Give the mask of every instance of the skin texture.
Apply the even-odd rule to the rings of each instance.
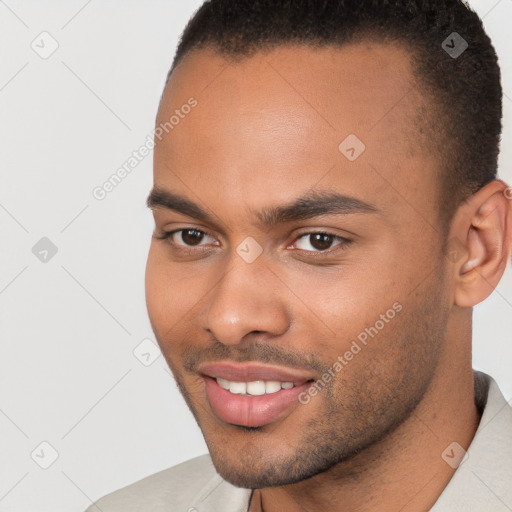
[[[439,456],[453,440],[467,449],[480,420],[474,402],[471,362],[471,307],[492,293],[505,268],[511,245],[511,209],[500,180],[487,185],[457,210],[448,237],[451,257],[447,257],[437,215],[439,153],[429,147],[428,132],[419,129],[414,114],[429,107],[413,77],[406,51],[390,45],[362,44],[336,49],[283,47],[233,63],[207,49],[190,53],[174,72],[164,94],[156,125],[164,122],[192,96],[198,105],[155,145],[155,187],[187,198],[210,215],[201,220],[156,204],[153,209],[156,227],[147,264],[146,287],[148,309],[155,335],[180,388],[205,437],[217,472],[237,486],[262,489],[263,510],[424,511],[433,505],[454,472]],[[248,429],[226,423],[212,412],[197,365],[209,361],[252,361],[308,371],[317,380],[344,354],[362,331],[374,324],[397,302],[402,308],[309,403],[262,427]],[[284,206],[311,192],[343,194],[372,205],[375,211],[321,215],[269,225],[262,222],[263,211]],[[354,162],[349,161],[337,147],[350,134],[356,134],[367,148]],[[249,236],[264,250],[251,264],[243,260],[235,250]],[[321,253],[302,236],[311,232],[332,234],[332,247]],[[177,229],[194,229],[206,233],[198,245],[186,246],[191,237],[165,234]]]

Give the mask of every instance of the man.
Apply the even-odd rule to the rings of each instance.
[[[101,499],[90,511],[286,511],[512,511],[512,412],[491,377],[471,370],[471,309],[493,291],[506,269],[512,246],[511,188],[495,177],[501,126],[501,86],[496,54],[475,13],[459,0],[414,1],[306,0],[213,0],[204,4],[185,29],[160,105],[155,133],[154,187],[148,199],[156,223],[146,274],[148,311],[156,337],[186,401],[203,432],[210,453],[153,476]]]

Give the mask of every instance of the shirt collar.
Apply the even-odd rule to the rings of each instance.
[[[436,512],[447,512],[473,510],[495,512],[512,510],[512,408],[503,396],[494,380],[484,373],[474,371],[475,381],[475,402],[478,408],[483,411],[479,426],[464,458],[431,511]]]

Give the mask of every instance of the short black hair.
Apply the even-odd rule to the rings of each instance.
[[[397,43],[409,50],[415,77],[421,86],[420,92],[428,97],[428,110],[417,115],[419,124],[425,123],[432,150],[440,155],[439,182],[440,186],[439,217],[445,233],[458,206],[479,189],[496,178],[502,124],[502,89],[497,55],[478,15],[465,2],[454,0],[209,0],[199,8],[184,30],[167,80],[180,62],[193,50],[208,49],[235,60],[281,46],[298,44],[318,48],[327,46],[336,47],[368,40],[387,43]],[[468,48],[459,56],[450,55],[447,50],[456,44],[450,37],[455,31],[467,42]]]

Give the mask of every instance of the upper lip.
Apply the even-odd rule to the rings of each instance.
[[[238,363],[227,361],[222,362],[211,362],[200,365],[199,372],[207,376],[214,378],[221,378],[233,382],[270,381],[301,383],[314,379],[314,377],[308,372],[282,367],[249,362],[243,363]]]

